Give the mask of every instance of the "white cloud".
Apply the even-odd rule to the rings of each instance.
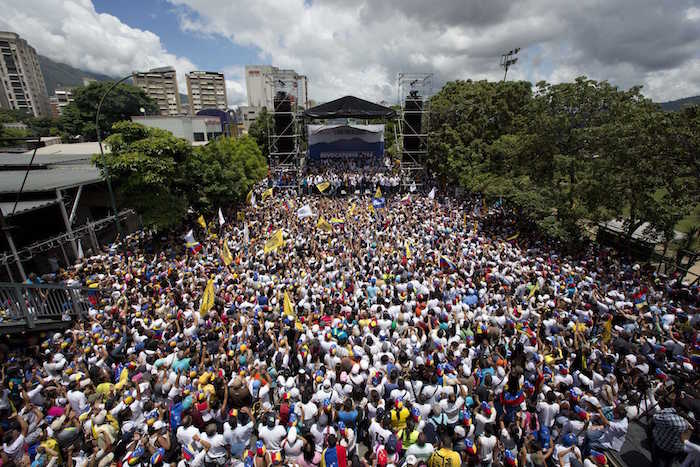
[[[4,4],[0,18],[0,29],[16,32],[25,39],[41,54],[78,68],[117,77],[133,72],[161,66],[174,66],[178,72],[178,82],[181,92],[186,92],[184,73],[197,68],[188,58],[177,56],[167,51],[156,34],[131,27],[112,15],[96,12],[91,0],[24,0]]]
[[[245,85],[244,66],[231,66],[224,68],[223,72],[226,82],[226,93],[229,106],[234,106],[245,105],[246,101],[246,92]]]
[[[308,76],[310,97],[317,100],[326,100],[349,93],[372,99],[396,100],[395,82],[397,72],[435,72],[438,83],[457,78],[500,79],[503,73],[498,64],[500,53],[517,46],[522,46],[521,61],[508,76],[536,81],[544,79],[558,81],[584,74],[594,79],[607,80],[624,88],[641,83],[646,94],[657,100],[682,97],[700,92],[700,81],[697,75],[697,51],[700,46],[700,16],[693,0],[670,0],[661,4],[654,0],[620,0],[613,2],[579,0],[575,3],[556,0],[443,0],[436,2],[417,0],[315,0],[308,3],[303,0],[167,0],[182,8],[181,26],[186,30],[221,35],[240,45],[257,47],[261,61],[283,67],[291,67]]]

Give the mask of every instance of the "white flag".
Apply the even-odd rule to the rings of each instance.
[[[308,204],[303,206],[297,210],[297,215],[299,219],[305,218],[308,217],[312,217],[313,215],[312,211],[309,205]]]
[[[436,191],[435,186],[430,192],[428,195],[429,199],[431,199],[431,200],[435,198]]]
[[[221,210],[221,208],[219,208],[218,213],[218,217],[220,226],[222,226],[225,224],[225,220]]]
[[[417,189],[415,181],[413,181],[410,187],[410,189],[409,187],[411,193],[415,192]]]
[[[193,234],[193,230],[191,229],[184,237],[185,241],[188,246],[196,243],[196,241],[194,238]]]
[[[250,202],[252,207],[256,208],[256,200],[255,193],[252,193],[251,199]]]
[[[247,222],[244,226],[243,235],[243,241],[245,245],[248,245],[249,241],[249,232]]]
[[[78,244],[77,249],[78,259],[82,259],[84,258],[84,254],[81,241],[82,240],[78,239]]]

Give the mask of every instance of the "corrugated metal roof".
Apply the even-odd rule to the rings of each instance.
[[[0,202],[0,208],[5,217],[9,217],[42,208],[57,203],[57,198],[52,198],[50,199],[45,199],[29,201],[19,201],[15,207],[15,202]],[[14,208],[14,214],[12,213]]]
[[[37,192],[54,190],[60,188],[66,188],[75,187],[81,185],[95,183],[101,181],[102,177],[99,169],[91,165],[80,165],[78,166],[56,166],[46,169],[30,170],[24,188],[23,192]],[[21,186],[26,172],[22,170],[12,171],[0,171],[0,193],[17,193]]]

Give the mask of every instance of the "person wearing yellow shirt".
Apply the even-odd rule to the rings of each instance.
[[[406,427],[406,421],[410,415],[410,411],[405,407],[401,401],[396,401],[394,409],[391,410],[391,414],[392,426],[395,431],[404,430]]]
[[[461,457],[457,452],[451,449],[451,442],[449,436],[443,436],[440,441],[439,447],[430,457],[428,461],[428,467],[461,467]]]

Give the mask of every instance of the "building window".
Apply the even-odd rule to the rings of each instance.
[[[197,142],[200,142],[205,141],[205,134],[202,132],[194,132],[193,135],[193,140]]]

